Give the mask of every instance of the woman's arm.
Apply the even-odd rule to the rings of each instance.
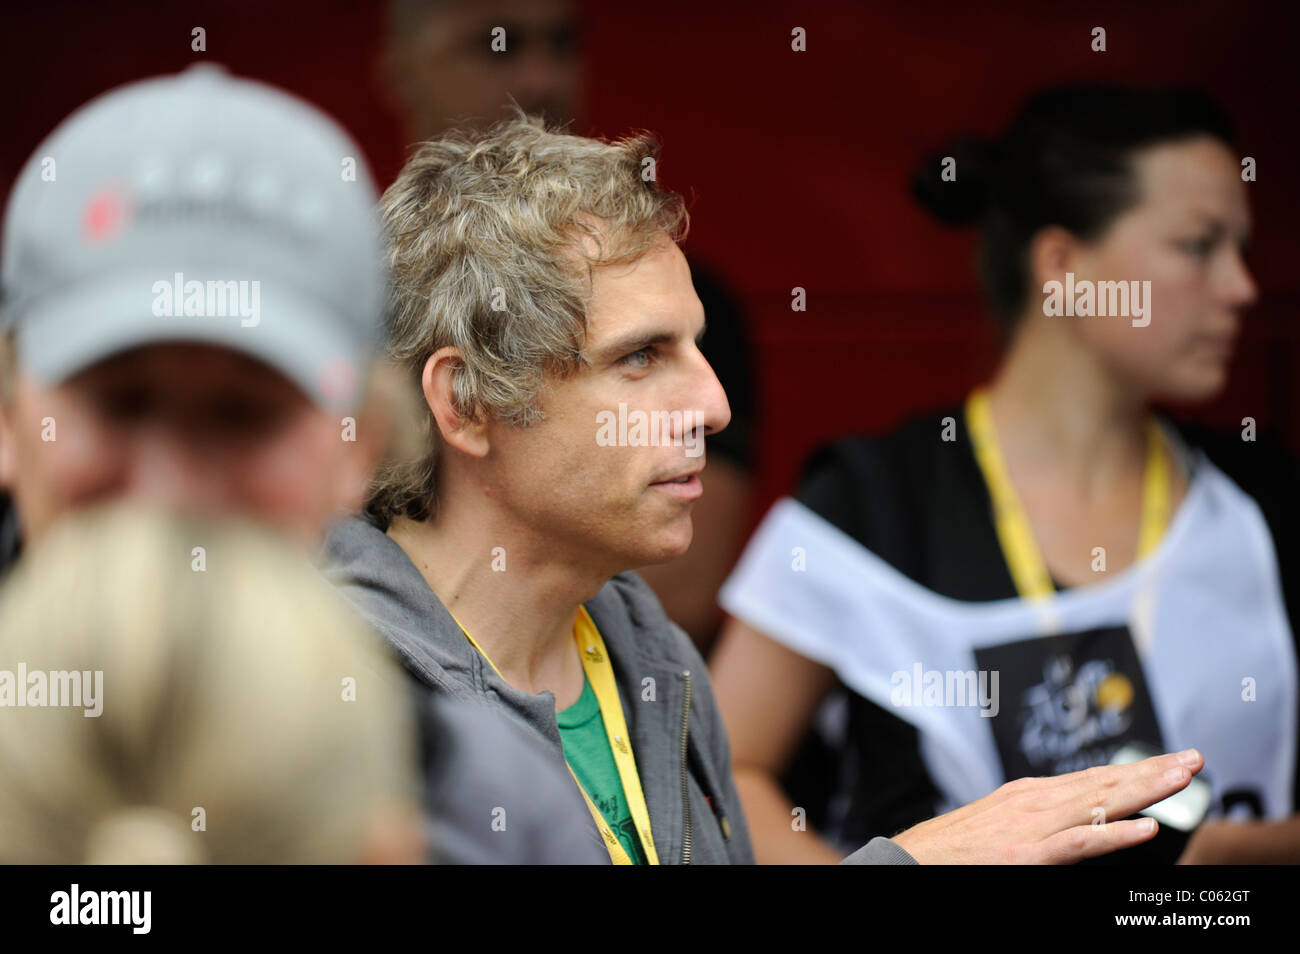
[[[1273,822],[1263,821],[1232,822],[1217,820],[1207,820],[1192,834],[1178,864],[1300,864],[1300,815],[1293,815],[1282,821]]]
[[[836,682],[831,670],[792,651],[737,619],[727,621],[709,665],[712,684],[731,742],[734,777],[750,830],[758,864],[839,863],[843,853],[827,843],[813,829],[799,830],[793,824],[795,807],[777,781],[804,735],[821,701]]]

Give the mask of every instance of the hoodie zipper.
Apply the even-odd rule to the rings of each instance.
[[[690,864],[692,844],[691,811],[689,800],[688,775],[688,736],[689,714],[692,694],[691,671],[683,671],[685,682],[685,692],[682,719],[681,746],[681,778],[684,813],[684,830],[682,864]]]

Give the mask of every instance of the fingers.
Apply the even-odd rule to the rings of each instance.
[[[1154,837],[1159,827],[1153,818],[1138,819],[1078,826],[1064,830],[1039,843],[1037,850],[1040,856],[1025,859],[1025,863],[1067,864],[1109,853],[1147,841]]]
[[[1189,749],[1182,752],[1163,755],[1124,765],[1097,766],[1087,770],[1064,776],[1065,782],[1048,790],[1044,806],[1060,814],[1052,820],[1062,829],[1092,824],[1097,816],[1096,808],[1103,809],[1103,820],[1125,818],[1183,789],[1204,765],[1204,758],[1196,749]]]
[[[910,852],[913,845],[939,863],[988,863],[995,861],[1018,863],[1069,863],[1119,850],[1149,840],[1158,830],[1154,818],[1123,820],[1184,788],[1205,763],[1199,751],[1191,749],[1124,765],[1096,766],[1085,771],[1051,778],[1025,778],[1010,782],[983,798],[917,826],[895,838]]]

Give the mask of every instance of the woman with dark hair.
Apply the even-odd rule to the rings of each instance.
[[[1253,429],[1220,448],[1193,437],[1152,412],[1152,404],[1204,402],[1222,390],[1241,315],[1258,294],[1243,258],[1250,230],[1248,201],[1227,118],[1207,96],[1189,91],[1074,86],[1037,95],[998,142],[964,139],[925,165],[913,184],[916,197],[944,223],[980,225],[982,281],[1006,335],[1006,351],[994,378],[958,408],[912,421],[887,436],[846,439],[814,455],[795,499],[778,502],[756,534],[721,597],[732,616],[713,661],[714,686],[731,734],[736,777],[760,861],[834,861],[843,853],[832,847],[898,831],[1024,776],[1050,776],[1126,758],[1135,745],[1167,751],[1194,745],[1206,756],[1205,788],[1151,812],[1163,822],[1157,840],[1113,857],[1192,861],[1240,862],[1300,859],[1300,825],[1296,822],[1297,650],[1288,608],[1297,608],[1292,462],[1254,442]],[[816,721],[831,760],[814,767],[799,743]]]

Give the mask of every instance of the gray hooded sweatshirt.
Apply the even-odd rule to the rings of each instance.
[[[614,670],[649,813],[655,847],[661,863],[753,863],[753,848],[732,775],[728,740],[702,658],[687,635],[668,619],[651,589],[634,573],[615,576],[585,605],[604,640]],[[411,674],[430,694],[499,707],[545,747],[562,771],[565,764],[553,693],[533,694],[517,690],[501,679],[468,639],[402,549],[382,531],[361,517],[337,523],[326,541],[323,572],[389,642]],[[850,864],[916,864],[908,853],[887,838],[875,838],[844,860]]]

